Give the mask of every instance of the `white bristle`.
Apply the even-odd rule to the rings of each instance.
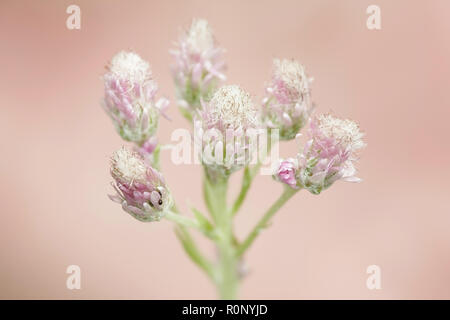
[[[360,130],[358,124],[352,120],[346,119],[340,119],[328,114],[322,115],[317,116],[318,124],[319,128],[322,133],[327,137],[336,139],[338,142],[344,144],[349,147],[354,151],[363,148],[365,144],[362,139],[364,135]]]
[[[147,169],[143,160],[141,156],[136,153],[131,151],[124,147],[122,147],[113,154],[112,161],[112,170],[114,174],[124,180],[129,182],[136,181],[145,181]]]
[[[119,51],[112,59],[110,65],[110,71],[120,78],[129,80],[133,82],[141,82],[151,77],[151,72],[149,63],[144,60],[137,54],[133,52]]]
[[[214,38],[212,30],[207,20],[201,19],[194,19],[188,32],[187,37],[187,42],[190,48],[199,53],[213,48],[214,44]]]
[[[227,127],[231,127],[236,128],[240,127],[247,128],[256,126],[257,120],[256,111],[252,102],[249,94],[247,93],[237,85],[228,85],[222,87],[216,91],[210,103],[211,107],[212,118],[222,122]]]
[[[301,93],[308,91],[309,83],[309,79],[308,79],[303,66],[295,60],[283,59],[284,60],[274,59],[273,63],[274,67],[274,72],[275,76],[283,81],[289,89],[295,90],[296,92]]]

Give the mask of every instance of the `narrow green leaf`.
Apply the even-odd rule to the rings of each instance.
[[[214,228],[212,224],[210,222],[200,211],[193,207],[191,209],[193,212],[201,228],[207,232],[209,232],[213,230]]]
[[[183,228],[177,227],[175,231],[177,237],[180,241],[185,251],[192,261],[198,265],[202,269],[210,276],[213,277],[212,267],[210,263],[203,256],[198,250],[197,247],[189,233]]]

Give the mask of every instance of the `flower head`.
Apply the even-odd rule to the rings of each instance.
[[[287,158],[289,159],[281,160],[277,170],[274,176],[275,179],[285,184],[294,189],[298,189],[299,187],[297,181],[297,176],[299,172],[298,160],[291,158]]]
[[[110,199],[114,201],[122,204],[122,208],[136,219],[146,222],[151,221],[158,221],[173,204],[171,196],[169,191],[165,184],[162,174],[148,165],[140,154],[131,151],[123,147],[115,152],[111,160],[111,174],[115,181],[113,185],[117,193],[116,195],[109,195]]]
[[[216,89],[226,78],[223,73],[225,66],[222,56],[224,50],[217,46],[212,30],[208,22],[203,19],[194,19],[189,29],[184,31],[176,44],[177,48],[169,52],[175,57],[175,62],[172,67],[172,71],[175,82],[178,103],[185,117],[191,120],[194,114],[195,110],[201,107],[201,100],[209,100]]]
[[[256,111],[252,102],[249,94],[236,85],[228,85],[222,87],[216,91],[213,97],[209,102],[204,104],[194,122],[195,132],[195,136],[202,139],[196,143],[201,143],[201,148],[202,152],[201,157],[203,162],[210,171],[220,175],[227,175],[241,168],[250,161],[251,153],[249,146],[249,135],[253,134],[252,130],[259,128],[259,123],[256,116]]]
[[[155,96],[158,88],[156,83],[153,79],[149,64],[141,58],[137,53],[122,51],[113,56],[107,71],[103,78],[105,87],[104,107],[106,111],[111,118],[118,132],[123,139],[127,141],[131,141],[141,145],[154,135],[157,128],[159,116],[160,112],[164,112],[168,105],[168,100],[164,98],[155,101]]]
[[[302,185],[312,193],[317,194],[330,186],[339,179],[352,182],[358,182],[361,180],[355,176],[356,170],[353,163],[357,158],[358,151],[367,145],[362,140],[363,134],[360,130],[358,124],[353,121],[346,119],[340,119],[330,115],[319,115],[311,120],[309,131],[309,139],[306,144],[303,151],[299,156],[300,172],[299,177]]]
[[[274,59],[273,64],[273,69],[272,80],[266,88],[266,95],[263,101],[263,109],[262,118],[268,128],[275,128],[280,130],[280,139],[287,140],[293,139],[300,130],[306,123],[309,118],[313,108],[310,95],[310,86],[311,79],[307,77],[303,66],[294,60],[282,59],[284,60]]]
[[[224,133],[226,129],[232,128],[236,129],[240,128],[245,129],[257,126],[256,111],[252,102],[250,95],[237,85],[228,85],[222,87],[216,91],[213,97],[209,103],[205,105],[203,112],[207,127],[215,127]]]
[[[187,31],[186,38],[187,46],[191,53],[203,54],[202,52],[210,50],[214,48],[214,39],[213,32],[207,20],[201,19],[194,19],[189,30]]]

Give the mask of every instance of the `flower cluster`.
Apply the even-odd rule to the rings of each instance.
[[[266,95],[263,100],[262,119],[268,128],[275,128],[279,130],[281,140],[288,140],[293,139],[303,126],[307,123],[313,108],[310,95],[310,86],[311,78],[308,78],[305,72],[304,67],[294,60],[282,59],[284,60],[274,59],[273,64],[273,73],[271,82],[266,86]]]
[[[104,108],[122,138],[134,144],[134,150],[123,147],[115,152],[111,159],[111,173],[115,194],[108,197],[121,205],[123,210],[139,221],[148,222],[164,219],[177,223],[176,233],[186,253],[211,279],[217,287],[221,297],[225,299],[235,299],[241,276],[239,271],[243,255],[277,211],[299,190],[306,189],[314,194],[319,194],[338,180],[358,181],[354,164],[360,150],[364,147],[363,134],[355,122],[340,119],[328,114],[312,116],[313,104],[311,100],[310,79],[306,74],[304,67],[294,60],[274,59],[272,77],[266,88],[260,113],[256,110],[249,93],[236,85],[223,85],[225,65],[222,56],[224,50],[217,45],[207,20],[195,19],[176,44],[177,48],[170,53],[176,58],[172,69],[178,103],[182,114],[192,122],[194,134],[194,150],[204,168],[203,195],[209,216],[191,206],[193,217],[189,217],[178,211],[159,168],[159,152],[168,148],[157,144],[156,132],[160,116],[170,103],[164,98],[156,99],[158,87],[152,76],[150,65],[134,52],[121,51],[113,57],[103,78],[105,86]],[[283,192],[275,202],[269,207],[242,242],[234,234],[233,218],[238,213],[255,178],[264,161],[265,151],[270,150],[271,156],[277,151],[275,138],[278,132],[282,140],[293,140],[308,123],[307,141],[296,157],[281,160],[273,176],[279,182],[285,185]],[[215,243],[218,250],[218,261],[212,261],[202,253],[190,233],[190,229],[195,229]],[[243,168],[242,183],[234,201],[229,203],[228,189],[230,184],[230,175]],[[262,153],[254,163],[254,150]]]
[[[207,21],[202,19],[194,19],[189,29],[183,32],[179,40],[176,44],[177,48],[169,52],[175,57],[175,62],[172,67],[172,71],[175,82],[178,104],[184,116],[190,120],[192,120],[196,109],[200,108],[202,100],[208,101],[214,92],[226,78],[224,74],[225,63],[222,58],[224,50],[217,46],[212,30]]]
[[[142,152],[149,152],[148,140],[153,137],[157,128],[160,114],[168,107],[169,101],[163,97],[156,101],[155,97],[158,88],[156,83],[153,79],[149,64],[141,58],[138,54],[131,52],[121,51],[113,57],[106,73],[103,77],[105,86],[104,109],[113,121],[117,131],[124,140],[134,142],[140,148]]]
[[[363,148],[365,144],[362,139],[364,134],[360,131],[359,126],[353,121],[347,119],[343,120],[330,115],[320,115],[311,119],[308,134],[308,140],[305,145],[302,152],[298,154],[298,159],[282,161],[275,176],[280,181],[292,187],[301,186],[314,194],[318,194],[323,190],[332,185],[335,181],[340,180],[351,182],[358,182],[361,180],[355,176],[356,170],[354,166],[354,162],[357,158],[358,151]]]
[[[237,85],[226,85],[217,90],[212,98],[209,102],[205,102],[194,121],[195,135],[197,139],[196,143],[202,144],[200,148],[201,152],[200,156],[203,163],[211,174],[217,176],[226,176],[248,164],[251,158],[251,151],[249,147],[249,141],[252,133],[251,130],[259,128],[259,123],[257,119],[257,113],[251,100],[250,95]]]
[[[158,221],[164,216],[166,212],[172,205],[172,199],[163,177],[157,170],[148,165],[140,154],[131,151],[123,147],[114,153],[111,160],[111,174],[115,181],[113,185],[117,193],[116,195],[109,195],[110,199],[121,204],[123,209],[135,218],[141,221],[147,222],[152,221]]]

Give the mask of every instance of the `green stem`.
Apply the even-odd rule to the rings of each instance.
[[[158,170],[160,170],[160,156],[161,146],[158,144],[155,149],[152,155],[153,157],[153,166]]]
[[[178,224],[179,225],[187,227],[191,227],[199,230],[202,231],[199,225],[196,220],[191,219],[176,213],[169,211],[167,212],[166,213],[165,218],[174,222]]]
[[[227,200],[228,178],[222,178],[211,181],[205,174],[205,197],[212,216],[215,222],[217,238],[216,244],[219,251],[219,263],[216,274],[217,275],[216,282],[220,298],[228,300],[236,298],[239,280],[237,272],[238,261],[235,250],[236,250],[235,241],[232,228],[232,216],[227,206]]]
[[[235,250],[234,248],[228,239],[223,239],[225,240],[219,242],[218,247],[220,251],[220,258],[219,275],[217,284],[220,296],[221,299],[228,300],[236,299],[239,281],[237,270],[237,261]]]
[[[267,227],[267,224],[274,214],[290,199],[295,193],[299,191],[299,189],[293,189],[289,187],[285,187],[284,191],[278,199],[267,211],[256,225],[251,232],[238,248],[236,253],[238,257],[242,255],[250,246],[263,228]]]
[[[255,172],[254,168],[250,169],[247,165],[247,167],[245,167],[243,176],[241,189],[239,194],[233,205],[231,213],[233,216],[238,212],[244,201],[246,197],[248,191],[250,187],[254,176],[253,172]],[[260,163],[259,163],[254,167],[258,167],[256,171],[260,168]]]

